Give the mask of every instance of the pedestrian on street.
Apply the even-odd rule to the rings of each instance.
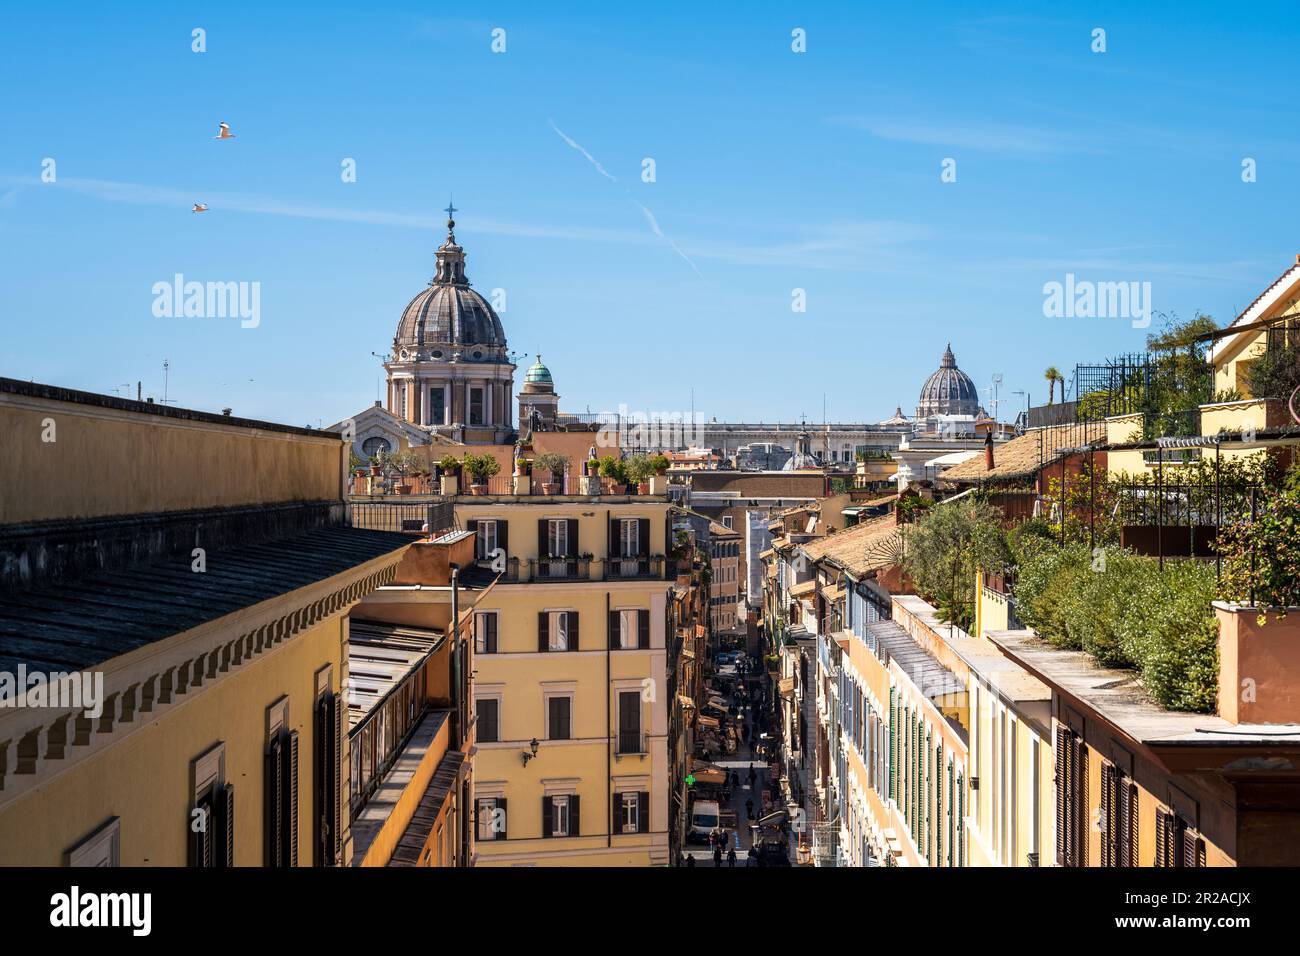
[[[746,867],[754,867],[758,865],[758,855],[756,849],[752,844],[748,851],[746,862]]]
[[[746,800],[747,819],[752,820],[754,817],[754,802],[752,797]]]
[[[714,851],[714,863],[715,867],[721,867],[722,861],[722,852],[720,846],[715,846]]]
[[[737,772],[733,769],[731,772],[730,777],[731,784],[733,788],[739,787],[739,777]]]
[[[748,774],[748,779],[749,785],[752,789],[754,787],[757,779],[757,773],[752,762],[751,761]]]
[[[693,868],[696,864],[694,854],[687,856],[686,863],[687,868]]]
[[[735,851],[734,847],[729,849],[727,855],[728,867],[733,868],[735,867],[737,857]]]

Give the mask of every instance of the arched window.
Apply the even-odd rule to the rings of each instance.
[[[372,457],[380,451],[387,452],[391,451],[391,445],[385,438],[375,436],[365,439],[362,444],[362,449],[363,453],[367,458]]]

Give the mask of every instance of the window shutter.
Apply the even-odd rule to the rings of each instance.
[[[1114,848],[1115,822],[1115,810],[1113,798],[1113,769],[1110,764],[1103,762],[1101,768],[1100,816],[1104,829],[1101,840],[1101,867],[1110,867],[1116,865]]]
[[[567,537],[567,557],[575,557],[581,553],[579,547],[579,523],[578,519],[567,519],[568,526]]]
[[[650,646],[650,612],[647,610],[637,610],[638,626],[638,649],[648,649]]]
[[[488,653],[497,653],[498,621],[498,614],[495,612],[489,612],[487,616],[486,624],[487,628],[487,639],[486,644]]]
[[[650,519],[638,519],[638,553],[642,555],[648,555],[651,553],[650,544]]]
[[[569,832],[571,836],[577,837],[581,835],[580,820],[580,799],[578,795],[574,794],[569,797],[570,815],[570,827]]]
[[[638,805],[638,815],[637,824],[639,833],[645,833],[649,832],[649,793],[645,791],[641,791],[637,793]]]
[[[548,520],[543,518],[538,520],[538,554],[539,558],[549,557],[548,526]]]
[[[897,721],[896,690],[891,685],[890,690],[888,740],[888,798],[897,801]]]
[[[609,522],[608,543],[608,557],[613,558],[618,556],[619,544],[619,524],[618,519],[611,518]]]
[[[507,799],[503,797],[496,798],[495,809],[499,809],[503,812],[501,817],[503,825],[499,833],[494,839],[507,840],[508,818]]]
[[[1167,813],[1162,809],[1158,808],[1156,812],[1156,842],[1154,866],[1159,867],[1166,867],[1168,863],[1168,828],[1169,818]]]
[[[622,831],[621,820],[622,795],[616,791],[612,796],[611,803],[611,814],[610,833],[618,833]]]
[[[322,696],[317,702],[315,709],[314,765],[313,774],[315,801],[313,810],[314,816],[310,830],[312,842],[315,849],[313,864],[317,866],[325,866],[326,850],[326,839],[325,832],[328,822],[329,811],[328,774],[330,751],[329,737],[332,724],[327,697]],[[283,793],[281,784],[276,787]]]
[[[283,852],[284,839],[283,834],[283,772],[282,739],[278,734],[272,741],[264,759],[266,808],[265,813],[266,865],[270,867],[280,867],[284,865]]]
[[[964,866],[964,782],[962,773],[957,774],[957,802],[956,825],[956,858],[958,867]]]
[[[608,645],[610,649],[619,649],[620,618],[619,611],[610,611],[608,614]]]
[[[343,749],[346,742],[346,730],[344,724],[344,707],[338,694],[333,694],[332,699],[332,708],[334,720],[333,755],[333,793],[331,802],[333,813],[332,829],[333,843],[333,865],[341,865],[342,861],[343,802],[342,781]]]
[[[288,818],[286,822],[288,829],[288,856],[287,865],[294,867],[299,866],[299,806],[300,802],[299,789],[299,762],[300,732],[295,730],[290,733],[289,762],[288,772],[290,781],[289,794],[290,800]]]
[[[568,646],[568,651],[578,651],[580,642],[579,637],[579,614],[576,610],[567,612]]]
[[[1069,831],[1068,770],[1069,763],[1068,744],[1068,737],[1064,727],[1057,726],[1055,736],[1055,772],[1054,776],[1055,794],[1055,815],[1056,861],[1059,866],[1070,866],[1068,835]]]
[[[549,612],[543,611],[538,612],[538,652],[547,652],[549,648]]]
[[[1194,868],[1203,865],[1203,845],[1194,830],[1189,827],[1184,826],[1182,834],[1182,867]]]
[[[1131,868],[1139,866],[1139,799],[1138,788],[1135,783],[1129,782],[1127,786],[1127,810],[1126,814],[1127,824],[1127,842],[1125,859],[1122,865]]]
[[[554,806],[553,799],[549,796],[542,796],[542,838],[549,838],[553,835],[554,829],[554,820],[553,816]]]
[[[504,519],[497,519],[496,524],[496,532],[497,546],[507,557],[509,553],[508,544],[508,521]]]
[[[234,784],[225,784],[223,796],[224,852],[222,860],[222,865],[227,868],[234,868],[234,833],[235,791]]]
[[[1077,866],[1088,867],[1089,850],[1088,815],[1090,807],[1088,795],[1088,765],[1087,747],[1083,740],[1076,737],[1073,742],[1077,758],[1076,776],[1077,784],[1077,806],[1076,810],[1077,826]]]

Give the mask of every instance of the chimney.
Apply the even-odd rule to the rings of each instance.
[[[985,456],[986,470],[990,471],[994,469],[994,457],[993,438],[992,429],[986,433],[985,444]]]

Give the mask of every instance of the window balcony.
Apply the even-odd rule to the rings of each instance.
[[[540,583],[551,581],[572,581],[589,579],[590,559],[577,557],[562,557],[558,558],[542,557],[529,560],[529,581]]]
[[[646,751],[644,736],[639,730],[624,730],[620,729],[617,734],[617,755],[645,755]]]
[[[607,558],[604,563],[604,580],[663,579],[665,561],[662,556],[642,556],[616,557]]]

